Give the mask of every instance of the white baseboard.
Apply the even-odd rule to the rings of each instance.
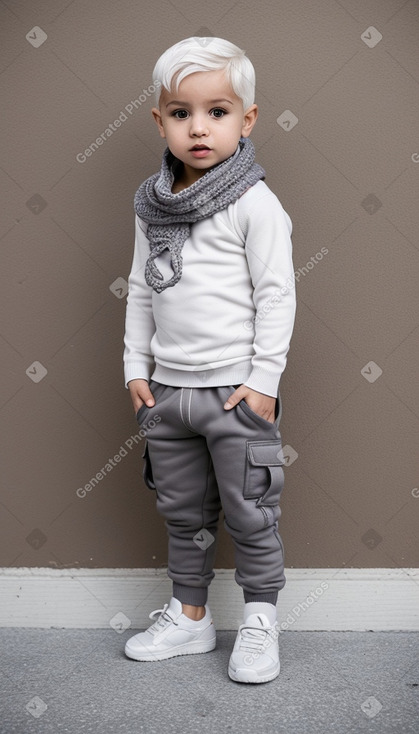
[[[120,633],[128,628],[143,629],[150,624],[149,613],[162,607],[171,597],[171,583],[164,569],[65,569],[35,568],[2,568],[0,572],[0,627],[73,628],[113,628]],[[419,569],[398,569],[388,568],[366,569],[286,569],[287,583],[278,596],[278,618],[281,630],[359,630],[419,630]],[[216,628],[222,630],[235,630],[242,621],[243,603],[242,591],[234,581],[234,570],[216,570],[216,575],[211,585],[208,600]]]

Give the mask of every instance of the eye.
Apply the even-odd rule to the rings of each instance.
[[[216,118],[220,119],[221,118],[226,114],[227,114],[226,110],[225,110],[221,108],[213,108],[215,109],[211,110],[211,114]]]
[[[187,111],[183,109],[179,110],[175,110],[171,115],[177,119],[186,119],[188,115],[188,113]]]

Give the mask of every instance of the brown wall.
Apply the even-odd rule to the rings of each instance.
[[[283,442],[299,455],[286,472],[281,523],[288,567],[406,567],[419,565],[416,537],[419,508],[417,463],[419,404],[417,384],[418,320],[418,212],[419,140],[417,134],[419,3],[415,0],[279,0],[197,3],[191,0],[102,2],[9,0],[0,5],[2,36],[0,91],[4,111],[1,123],[2,160],[0,177],[5,203],[1,212],[1,322],[2,370],[0,409],[2,432],[1,566],[158,567],[166,564],[166,532],[154,505],[154,495],[141,483],[141,445],[128,448],[138,430],[123,382],[122,359],[125,299],[122,287],[131,267],[134,229],[133,196],[139,183],[158,169],[164,147],[150,116],[154,100],[147,96],[93,155],[80,164],[76,159],[150,84],[154,61],[170,45],[190,35],[219,35],[246,49],[256,68],[260,117],[252,137],[269,183],[292,218],[295,268],[299,272],[297,321],[282,389],[284,412],[281,427]],[[234,566],[231,543],[223,529],[216,566]],[[83,499],[75,494],[112,458],[115,464]],[[299,119],[294,128],[285,130],[276,120],[288,109]],[[122,446],[126,453],[118,464],[113,458]]]

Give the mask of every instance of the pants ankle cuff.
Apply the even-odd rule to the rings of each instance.
[[[270,603],[276,606],[278,598],[278,591],[265,593],[253,593],[243,590],[245,603],[254,602],[263,602]]]
[[[197,606],[206,606],[208,595],[208,587],[194,587],[186,586],[173,582],[173,596],[182,603]]]

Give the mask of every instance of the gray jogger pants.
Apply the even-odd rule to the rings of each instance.
[[[207,600],[208,587],[215,574],[213,570],[219,512],[223,509],[225,528],[231,536],[235,547],[236,581],[243,589],[245,601],[265,601],[276,604],[278,591],[285,585],[283,547],[278,528],[280,494],[283,486],[283,462],[278,420],[273,424],[253,412],[243,399],[234,409],[224,411],[223,404],[234,391],[234,386],[187,388],[167,386],[150,380],[150,388],[157,402],[153,408],[142,405],[137,414],[137,422],[148,431],[144,453],[144,478],[148,487],[156,490],[157,509],[164,518],[169,537],[168,554],[168,575],[173,581],[173,595],[184,604],[204,605]]]

